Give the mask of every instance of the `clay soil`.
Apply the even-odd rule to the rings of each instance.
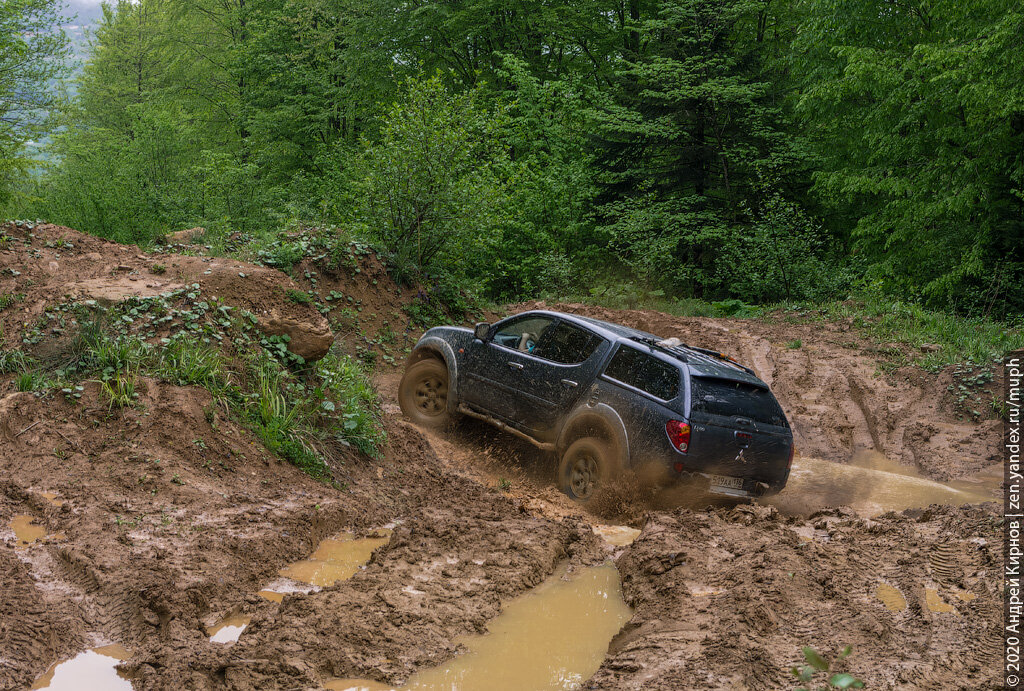
[[[783,514],[769,506],[674,506],[628,495],[596,515],[583,511],[552,487],[550,457],[472,421],[444,433],[427,433],[404,421],[394,399],[399,373],[384,367],[377,379],[389,441],[379,460],[352,453],[333,466],[335,486],[316,481],[269,453],[201,389],[142,380],[138,406],[112,412],[91,383],[77,401],[16,391],[11,375],[0,378],[0,689],[25,689],[52,664],[93,646],[120,642],[134,654],[120,667],[138,689],[317,689],[330,677],[365,678],[396,684],[461,652],[460,636],[482,633],[508,600],[539,584],[564,562],[571,570],[614,558],[633,618],[610,644],[608,657],[584,687],[598,689],[774,689],[794,687],[789,671],[807,645],[830,657],[849,644],[855,652],[840,664],[876,689],[997,688],[1001,614],[1001,532],[995,503],[927,507],[869,518],[842,507]],[[881,376],[877,353],[844,324],[807,325],[721,319],[681,319],[654,312],[626,312],[574,305],[564,307],[732,353],[770,383],[790,416],[801,453],[844,463],[869,448],[928,477],[945,480],[972,476],[997,460],[998,422],[956,422],[943,377],[907,370]],[[50,226],[0,248],[0,289],[26,296],[0,313],[8,339],[85,281],[117,285],[112,300],[128,285],[204,280],[204,291],[320,330],[317,315],[278,296],[296,283],[277,271],[225,260],[144,254]],[[279,604],[257,596],[285,565],[309,556],[321,539],[344,530],[363,536],[388,525],[392,537],[352,579],[309,593],[291,593]],[[367,300],[379,288],[382,314],[409,296],[380,273],[365,271],[320,282]],[[237,644],[211,644],[204,628],[237,613],[253,617]],[[613,549],[593,534],[594,523],[629,523],[643,530],[631,547]],[[49,537],[26,547],[17,547],[9,521],[27,513],[44,526]],[[904,605],[891,608],[878,596],[880,585],[897,590]],[[214,261],[231,269],[205,275]],[[269,289],[249,289],[257,275]],[[784,345],[801,338],[800,350]]]

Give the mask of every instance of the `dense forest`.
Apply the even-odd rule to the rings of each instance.
[[[57,0],[8,0],[0,9],[0,211],[7,216],[42,218],[112,239],[148,245],[170,231],[202,225],[213,243],[232,237],[272,238],[281,229],[312,227],[374,243],[400,280],[438,280],[471,287],[493,300],[614,290],[753,303],[844,298],[852,292],[873,293],[959,314],[1017,319],[1024,308],[1024,11],[1009,0],[458,0],[123,0],[105,6],[85,63],[74,81],[59,82],[68,45],[52,27],[62,10]],[[46,163],[26,157],[24,143],[46,136]]]

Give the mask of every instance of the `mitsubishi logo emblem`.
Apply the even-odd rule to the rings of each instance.
[[[741,448],[738,453],[734,460],[736,462],[743,463],[747,462],[744,456],[744,449]]]

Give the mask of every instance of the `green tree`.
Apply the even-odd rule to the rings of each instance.
[[[758,169],[770,170],[783,179],[796,159],[773,84],[767,79],[759,50],[765,4],[746,0],[668,0],[659,4],[656,14],[640,23],[636,60],[623,62],[613,100],[596,117],[598,132],[596,142],[603,171],[600,214],[618,252],[641,277],[676,291],[699,296],[720,292],[728,286],[730,274],[744,267],[722,264],[736,254],[723,251],[738,239],[737,226],[748,222],[744,209],[758,207],[756,183]]]
[[[816,190],[839,223],[852,227],[856,248],[870,265],[869,274],[888,292],[967,310],[1019,313],[1024,309],[1024,138],[1024,59],[1019,44],[1024,32],[1024,13],[1018,3],[1001,0],[895,4],[878,0],[826,0],[805,16],[793,46],[794,73],[802,80],[799,111],[823,164],[815,176]]]
[[[411,81],[404,97],[394,104],[382,122],[379,140],[367,143],[351,160],[351,187],[344,185],[351,197],[343,204],[352,208],[352,220],[385,248],[392,265],[406,278],[431,268],[462,269],[479,251],[479,243],[496,231],[504,205],[504,190],[494,168],[500,166],[501,150],[490,133],[487,111],[478,105],[479,91],[451,94],[437,75],[428,79]]]
[[[59,92],[54,88],[54,81],[64,74],[68,45],[66,37],[59,28],[61,4],[55,0],[5,0],[0,6],[0,205],[8,200],[16,175],[26,169],[27,163],[23,146],[29,141],[43,136],[47,130],[47,118],[60,104]]]

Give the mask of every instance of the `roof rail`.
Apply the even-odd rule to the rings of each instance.
[[[688,351],[694,352],[720,360],[724,361],[754,376],[758,375],[750,368],[743,365],[730,356],[720,352],[705,348],[693,346],[683,343],[670,347],[663,345],[661,341],[644,337],[634,337],[630,340],[638,341],[652,348],[666,352],[680,358],[684,362],[690,362],[686,357]]]

